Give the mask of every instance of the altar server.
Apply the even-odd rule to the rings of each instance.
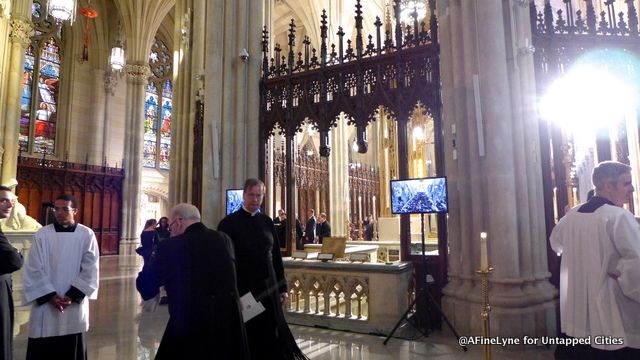
[[[562,254],[560,276],[561,329],[565,334],[578,339],[591,338],[591,345],[575,347],[575,358],[595,358],[599,359],[618,358],[640,358],[640,227],[631,213],[623,208],[623,204],[629,200],[634,189],[632,184],[630,167],[619,162],[607,161],[601,163],[593,170],[592,179],[595,189],[595,196],[586,203],[570,210],[555,227],[550,238],[551,246],[558,254]]]
[[[77,202],[73,195],[60,195],[55,202],[55,222],[40,229],[36,234],[24,269],[23,280],[25,300],[32,305],[29,326],[29,333],[26,360],[43,359],[68,359],[81,360],[87,358],[85,335],[89,328],[89,299],[96,299],[98,287],[98,266],[99,252],[95,234],[91,229],[76,222],[74,217],[77,212]]]

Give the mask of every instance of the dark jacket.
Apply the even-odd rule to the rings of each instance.
[[[322,243],[324,238],[326,237],[330,237],[331,235],[331,229],[330,225],[328,221],[324,221],[323,223],[318,223],[317,228],[317,235],[319,239],[319,243],[323,244]]]
[[[200,222],[187,227],[184,234],[159,242],[156,267],[160,284],[165,286],[167,292],[170,318],[155,359],[191,359],[202,358],[206,354],[213,354],[220,359],[247,359],[249,355],[236,282],[235,261],[233,246],[227,235],[207,228]]]
[[[14,317],[14,307],[12,293],[12,282],[11,273],[16,271],[22,267],[23,263],[23,258],[13,246],[9,242],[2,231],[0,231],[0,359],[12,359],[12,345]]]
[[[316,227],[316,218],[314,217],[310,217],[307,221],[306,225],[305,230],[306,243],[314,243]]]

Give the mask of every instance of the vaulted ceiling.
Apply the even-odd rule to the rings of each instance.
[[[337,42],[338,27],[342,26],[346,33],[345,38],[355,38],[355,20],[356,0],[275,0],[273,10],[273,21],[272,34],[275,34],[275,39],[272,38],[272,44],[278,43],[286,49],[288,31],[291,18],[295,20],[296,27],[297,47],[301,46],[301,40],[306,34],[311,40],[312,46],[319,50],[320,38],[320,31],[322,10],[326,10],[329,44]],[[375,28],[373,24],[378,15],[384,23],[385,5],[390,0],[362,0],[363,26],[365,36],[369,34],[375,34]]]

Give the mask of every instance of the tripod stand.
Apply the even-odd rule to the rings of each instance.
[[[422,262],[424,281],[421,286],[414,299],[407,309],[384,340],[382,344],[386,345],[395,332],[402,323],[404,321],[408,320],[407,316],[411,313],[415,305],[424,297],[432,307],[436,309],[438,313],[444,320],[448,327],[459,341],[460,336],[446,316],[429,291],[427,278],[428,274],[428,268],[426,258],[425,247],[424,213],[421,213],[421,240]],[[414,325],[414,327],[426,337],[428,337],[428,330],[424,329],[421,329]],[[468,350],[467,346],[462,345],[464,351]]]

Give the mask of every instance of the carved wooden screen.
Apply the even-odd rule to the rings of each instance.
[[[41,158],[20,157],[17,172],[19,186],[16,192],[20,202],[27,208],[27,214],[36,219],[42,224],[46,223],[46,214],[42,203],[53,203],[58,196],[64,193],[72,194],[77,198],[79,211],[74,220],[93,229],[97,237],[101,255],[117,254],[120,232],[122,201],[121,196],[124,173],[123,169],[72,163]]]
[[[301,130],[303,122],[311,123],[320,135],[320,156],[330,156],[329,131],[334,127],[340,114],[344,113],[348,123],[356,127],[357,144],[361,152],[367,152],[366,129],[369,122],[373,121],[380,107],[384,107],[399,123],[398,129],[405,129],[409,115],[418,102],[422,103],[435,120],[436,148],[438,152],[436,160],[436,171],[444,175],[442,136],[439,61],[439,48],[437,42],[437,20],[435,14],[435,0],[428,0],[430,12],[429,24],[421,23],[414,19],[413,24],[403,27],[400,18],[399,4],[395,5],[395,31],[385,31],[379,17],[374,23],[376,34],[365,37],[363,33],[362,4],[357,0],[355,8],[355,43],[344,36],[352,31],[339,28],[337,44],[328,44],[326,12],[322,11],[320,32],[321,36],[320,50],[313,49],[308,38],[303,39],[303,52],[295,54],[296,30],[295,21],[291,21],[288,37],[288,52],[275,43],[273,52],[269,52],[269,41],[267,29],[263,30],[263,76],[261,84],[261,111],[260,118],[261,150],[260,159],[266,159],[266,143],[278,128],[286,138],[285,174],[287,198],[294,199],[294,178],[290,169],[295,169],[296,160],[293,155],[295,134]],[[399,131],[398,174],[399,178],[408,178],[407,147],[406,131]],[[404,259],[409,259],[409,217],[404,215],[401,219],[401,253]],[[442,263],[446,264],[446,232],[442,232],[441,248]],[[288,202],[286,210],[290,215],[296,213],[292,202]],[[260,174],[266,179],[265,162],[261,162]],[[441,217],[439,228],[445,229],[445,218]],[[294,230],[291,222],[287,233],[293,234]]]

